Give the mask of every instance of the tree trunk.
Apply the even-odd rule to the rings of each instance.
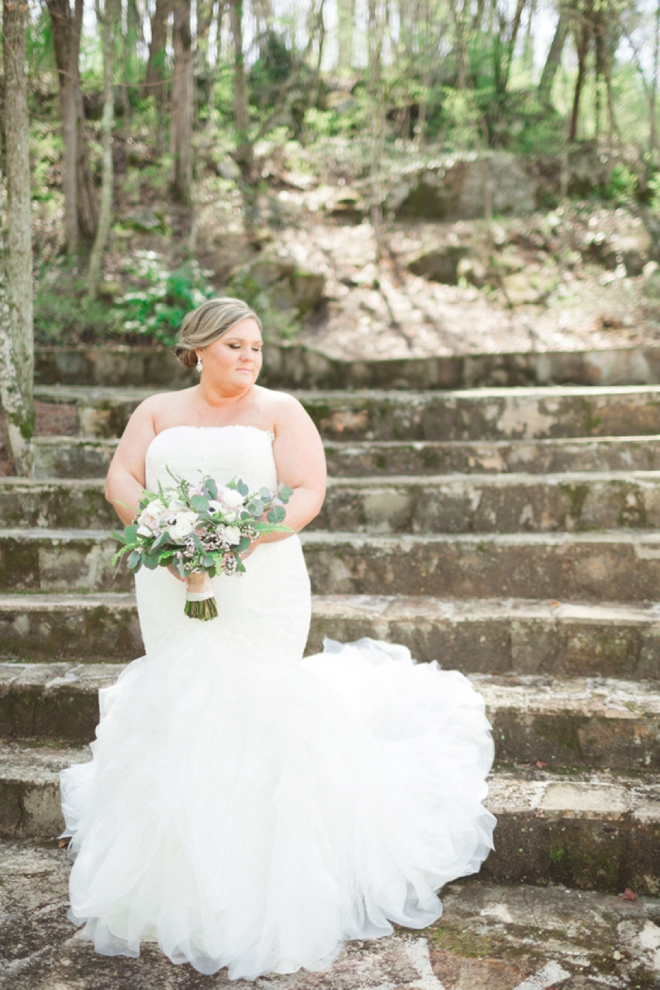
[[[649,116],[650,120],[649,135],[649,147],[651,163],[655,167],[658,144],[656,109],[656,103],[658,83],[658,72],[660,57],[660,0],[657,0],[654,21],[653,71],[649,91]]]
[[[88,305],[95,296],[100,276],[102,259],[110,228],[112,213],[113,183],[113,156],[114,94],[113,80],[115,55],[115,31],[119,23],[120,0],[105,0],[103,14],[97,2],[97,18],[101,30],[103,49],[103,65],[104,101],[102,123],[102,146],[103,164],[101,198],[99,221],[96,236],[91,254],[86,283],[86,301]]]
[[[55,55],[58,74],[64,151],[64,167],[63,186],[65,201],[65,232],[67,249],[71,254],[78,250],[81,237],[85,240],[91,240],[95,232],[97,219],[95,195],[90,169],[84,125],[84,115],[79,73],[79,55],[83,10],[83,0],[75,0],[75,11],[71,11],[69,0],[47,0],[52,25]]]
[[[146,95],[153,96],[158,110],[162,113],[167,97],[166,66],[166,53],[168,30],[168,21],[172,6],[172,0],[156,0],[156,6],[151,19],[151,37],[145,83]]]
[[[245,181],[252,182],[252,150],[248,133],[248,99],[243,47],[243,0],[230,0],[230,19],[233,44],[234,78],[234,108],[237,148],[235,158]]]
[[[188,207],[191,203],[192,185],[192,128],[193,106],[193,60],[191,30],[191,0],[176,0],[174,7],[173,37],[174,57],[172,87],[172,105],[170,131],[170,145],[172,158],[171,191],[174,200]]]
[[[551,96],[555,78],[560,64],[561,58],[569,27],[569,18],[566,8],[562,5],[559,11],[559,17],[553,38],[542,73],[538,88],[538,97],[541,104],[547,107],[551,102]]]
[[[589,25],[585,23],[579,27],[577,47],[578,65],[578,72],[575,87],[568,139],[570,143],[576,140],[579,114],[579,109],[582,89],[586,72],[586,66],[587,56],[590,39],[590,29]]]
[[[29,152],[29,126],[25,69],[27,4],[5,0],[3,11],[3,54],[5,78],[5,100],[3,120],[7,183],[7,247],[0,243],[5,285],[4,298],[0,303],[0,395],[5,414],[8,442],[18,473],[27,474],[29,466],[29,441],[34,429],[33,382],[34,359],[33,326],[31,207]]]

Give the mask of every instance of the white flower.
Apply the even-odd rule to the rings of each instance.
[[[242,534],[240,528],[236,526],[225,526],[223,535],[226,542],[232,545],[236,545],[240,542]]]
[[[219,489],[218,498],[224,505],[231,509],[238,508],[244,504],[244,499],[240,492],[235,489],[224,487]]]
[[[151,538],[154,534],[154,530],[147,525],[139,524],[137,530],[137,534],[144,537]]]
[[[178,512],[174,523],[168,527],[168,531],[171,538],[176,541],[181,541],[193,531],[197,522],[197,513],[189,510]]]

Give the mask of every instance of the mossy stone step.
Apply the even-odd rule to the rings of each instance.
[[[568,531],[621,528],[643,529],[660,527],[660,472],[611,472],[550,475],[453,475],[410,477],[330,479],[324,504],[319,516],[310,523],[309,530],[385,533],[498,533]],[[0,479],[0,527],[77,527],[83,522],[90,527],[121,527],[113,508],[105,498],[103,481],[88,479],[39,480],[11,478]]]
[[[660,583],[660,533],[622,531],[606,533],[569,533],[482,535],[463,534],[378,536],[349,533],[307,532],[301,537],[313,588],[315,594],[426,595],[438,598],[551,598],[561,601],[655,601]],[[130,591],[134,578],[124,566],[113,567],[111,560],[118,546],[107,531],[92,530],[0,529],[0,591]]]
[[[660,385],[646,386],[594,387],[553,386],[545,388],[489,389],[442,392],[350,391],[295,393],[316,423],[324,438],[339,440],[428,440],[433,441],[527,439],[578,437],[657,435],[660,431]],[[80,436],[110,438],[119,436],[136,406],[155,391],[149,389],[70,386],[38,386],[34,396],[43,401],[76,405]]]
[[[349,387],[372,388],[462,388],[504,386],[508,387],[570,383],[586,385],[621,384],[647,384],[660,382],[660,348],[639,346],[580,351],[486,353],[398,359],[340,360],[309,345],[267,342],[260,382],[270,387],[329,388]],[[35,374],[38,384],[58,384],[173,386],[197,381],[194,370],[181,368],[172,351],[159,347],[110,346],[104,347],[44,347],[35,349]]]
[[[475,687],[484,698],[499,760],[532,763],[539,760],[550,766],[578,766],[660,770],[660,697],[657,683],[600,678],[562,679],[530,675],[500,675],[470,674]],[[124,666],[113,664],[80,664],[70,663],[28,664],[0,663],[0,738],[58,741],[76,745],[92,741],[98,718],[97,691],[114,683]]]
[[[535,474],[572,472],[645,471],[660,471],[660,436],[643,437],[618,437],[475,442],[455,441],[362,441],[346,442],[324,441],[329,473],[336,477],[374,477],[404,475],[413,476],[454,473],[467,474],[531,473]],[[32,438],[30,476],[39,479],[105,477],[118,440],[60,436]]]
[[[346,642],[367,636],[404,644],[419,662],[438,660],[443,667],[467,672],[543,674],[561,677],[578,676],[660,679],[660,607],[653,605],[596,605],[507,599],[459,600],[408,597],[331,595],[312,598],[312,620],[307,652],[320,652],[324,636]],[[0,659],[24,661],[127,662],[144,653],[133,593],[107,593],[97,594],[0,594]]]
[[[649,773],[632,777],[607,771],[558,774],[532,768],[517,767],[496,772],[491,779],[487,805],[498,817],[496,848],[482,868],[481,877],[495,882],[556,884],[615,893],[629,887],[641,895],[655,893],[660,887],[660,776]],[[88,749],[81,750],[29,747],[8,743],[0,755],[0,835],[4,838],[52,838],[62,831],[58,778],[60,770],[72,764],[90,759]]]

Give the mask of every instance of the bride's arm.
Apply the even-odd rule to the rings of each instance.
[[[128,526],[133,520],[138,508],[140,498],[145,485],[145,458],[149,444],[155,435],[154,420],[154,400],[158,397],[153,397],[142,403],[132,415],[120,440],[109,469],[106,481],[105,494],[106,499],[111,502],[123,523]]]
[[[279,482],[293,489],[293,494],[286,506],[285,525],[298,532],[319,513],[324,500],[326,485],[326,464],[322,442],[314,423],[298,401],[287,395],[282,394],[279,402],[275,420],[275,437],[273,449]],[[286,538],[290,533],[272,533],[261,538],[257,543],[272,542]]]

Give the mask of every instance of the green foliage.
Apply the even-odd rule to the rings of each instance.
[[[296,59],[293,49],[288,45],[284,36],[269,28],[259,39],[259,57],[252,67],[248,77],[249,92],[251,102],[260,107],[266,107],[272,103],[275,93],[290,77],[295,69]]]
[[[117,314],[126,332],[150,335],[167,347],[174,344],[183,317],[190,311],[214,295],[215,291],[208,279],[212,272],[201,269],[197,261],[189,261],[171,272],[164,265],[161,257],[154,251],[137,251],[125,268],[128,273],[139,278],[144,288],[127,292],[117,300]]]
[[[638,176],[624,163],[617,163],[612,170],[609,184],[604,191],[604,197],[608,199],[612,199],[622,203],[627,203],[635,197],[638,189]]]
[[[95,300],[85,309],[84,302],[86,291],[84,273],[74,261],[66,260],[57,264],[42,265],[37,276],[34,303],[34,330],[36,343],[40,345],[58,345],[101,341],[120,332],[116,313],[102,300]]]

